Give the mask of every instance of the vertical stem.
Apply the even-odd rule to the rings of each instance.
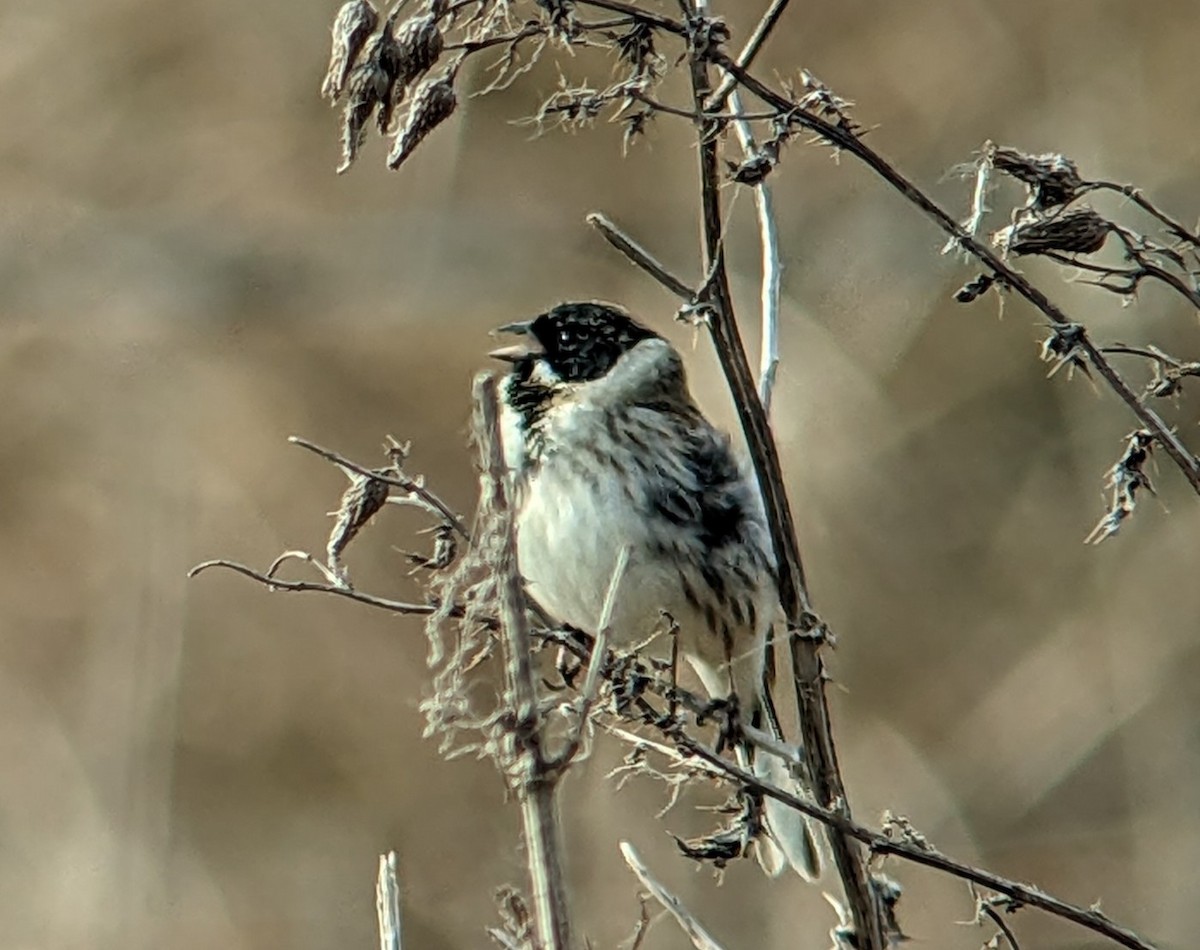
[[[715,129],[703,118],[699,124],[699,170],[702,204],[702,238],[705,272],[711,275],[699,298],[710,307],[710,329],[746,438],[763,497],[776,558],[780,599],[789,626],[792,666],[802,737],[808,758],[812,790],[819,803],[849,816],[849,807],[837,759],[825,691],[825,673],[818,640],[811,635],[818,622],[811,610],[792,514],[783,481],[780,460],[764,407],[759,399],[736,321],[725,261],[719,187],[718,140]],[[888,950],[880,910],[875,898],[861,847],[842,831],[826,825],[828,840],[845,892],[860,950]],[[694,101],[699,113],[712,90],[704,53],[693,48],[690,57]]]
[[[538,950],[573,950],[560,829],[555,798],[558,774],[545,753],[532,657],[532,643],[527,625],[524,596],[517,567],[515,535],[501,436],[496,381],[488,374],[482,374],[475,380],[474,395],[478,421],[476,431],[483,470],[501,535],[495,572],[499,580],[499,608],[508,697],[512,704],[512,719],[506,732],[506,765],[521,806],[534,921]]]
[[[760,306],[761,316],[761,343],[758,384],[758,396],[769,419],[774,385],[779,359],[779,313],[781,270],[778,243],[778,233],[770,185],[765,180],[759,182],[754,188],[760,235],[762,270]],[[736,119],[733,124],[745,157],[749,159],[755,154],[756,146],[750,124],[746,119]],[[735,87],[730,93],[729,100],[733,113],[743,112],[740,94]]]

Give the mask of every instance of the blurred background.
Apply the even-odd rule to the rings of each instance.
[[[183,578],[197,560],[226,555],[263,568],[284,548],[320,549],[344,481],[329,465],[285,443],[295,433],[372,463],[386,434],[413,440],[412,467],[466,514],[475,494],[465,437],[470,380],[492,345],[488,330],[568,298],[602,296],[635,309],[685,348],[700,403],[726,424],[733,419],[706,340],[670,323],[676,303],[598,241],[582,218],[603,209],[689,279],[697,278],[694,155],[687,126],[660,119],[623,160],[618,125],[534,139],[518,124],[558,82],[549,61],[504,93],[469,101],[394,175],[375,137],[349,175],[338,177],[338,117],[318,97],[336,3],[11,0],[0,7],[4,127],[0,139],[0,701],[0,927],[10,948],[372,947],[376,854],[399,851],[408,948],[485,946],[496,886],[523,880],[515,816],[489,763],[444,762],[421,736],[426,649],[420,625],[318,594],[273,594],[233,574]],[[886,809],[906,815],[941,849],[1105,912],[1168,947],[1195,946],[1200,828],[1200,505],[1169,462],[1150,470],[1158,488],[1117,537],[1096,548],[1081,543],[1103,512],[1103,479],[1134,422],[1110,392],[1037,362],[1042,320],[1018,300],[953,304],[950,294],[977,272],[939,253],[941,234],[851,159],[796,142],[774,178],[785,260],[784,357],[774,411],[815,600],[840,639],[831,660],[840,751],[857,816],[874,824]],[[794,77],[803,65],[852,101],[873,145],[961,216],[970,185],[945,174],[990,139],[1034,151],[1063,150],[1091,177],[1133,182],[1188,224],[1200,214],[1200,104],[1192,84],[1200,11],[1191,0],[1135,5],[1119,0],[909,0],[795,4],[759,64],[764,77]],[[636,780],[617,794],[602,776],[617,754],[605,748],[564,789],[579,918],[596,947],[616,946],[637,920],[637,887],[615,847],[627,837],[729,947],[825,947],[834,917],[817,889],[787,878],[766,886],[751,863],[731,868],[722,885],[677,857],[666,830],[692,834],[710,823],[686,802],[659,821],[665,789]],[[1103,341],[1154,342],[1188,359],[1200,352],[1195,312],[1152,286],[1131,306],[1031,263],[1024,268]],[[905,887],[902,920],[916,947],[977,948],[989,934],[967,926],[973,904],[963,884],[914,867],[888,865]],[[402,556],[422,518],[387,511],[350,550],[357,584],[385,596],[417,596]],[[730,250],[745,315],[758,300],[752,195],[735,192]],[[1096,948],[1085,933],[1026,910],[1013,920],[1027,947]],[[1159,407],[1194,448],[1200,392]],[[726,3],[736,40],[764,4]],[[685,939],[664,921],[645,946],[683,948]],[[562,67],[607,82],[609,68],[582,57]],[[1138,386],[1147,369],[1123,363]]]

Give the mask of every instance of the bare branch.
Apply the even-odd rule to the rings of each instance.
[[[615,248],[674,294],[686,301],[691,302],[696,299],[696,292],[681,280],[672,274],[648,251],[608,218],[600,212],[592,212],[587,215],[586,220]]]
[[[779,314],[781,271],[777,229],[771,188],[767,181],[761,179],[754,187],[760,239],[762,269],[760,307],[761,325],[761,349],[758,388],[758,394],[765,413],[770,414],[772,393],[779,360]],[[746,159],[750,160],[759,154],[749,123],[744,119],[736,119],[733,124]],[[734,111],[743,112],[740,95],[731,84],[729,100]],[[777,8],[780,14],[787,0],[776,0],[773,10]]]
[[[827,806],[837,802],[848,811],[848,799],[841,777],[825,694],[825,669],[819,653],[820,642],[805,635],[820,624],[812,612],[789,500],[783,482],[781,463],[764,407],[759,399],[738,328],[726,267],[719,185],[717,141],[703,125],[697,130],[702,211],[702,252],[706,270],[712,275],[698,299],[713,308],[708,326],[745,435],[764,502],[776,558],[780,600],[791,634],[792,676],[796,694],[803,743],[808,756],[809,783],[818,802]],[[847,837],[827,825],[829,845],[849,904],[859,950],[887,950],[883,920],[860,849]],[[708,72],[708,58],[729,59],[717,46],[693,47],[690,60],[693,94],[698,109],[712,92]]]
[[[486,373],[476,377],[473,394],[476,410],[475,436],[479,447],[481,467],[500,533],[500,563],[494,565],[499,581],[500,621],[504,644],[507,690],[512,703],[511,721],[505,735],[512,774],[521,803],[533,908],[534,927],[542,950],[570,950],[574,947],[568,903],[564,859],[555,795],[557,774],[545,754],[542,719],[537,698],[537,683],[532,664],[532,644],[526,618],[524,593],[517,567],[515,532],[502,444],[496,380]]]
[[[736,61],[744,70],[749,68],[787,8],[789,0],[773,0],[761,18],[737,57]],[[712,111],[720,110],[726,100],[737,86],[737,80],[733,75],[727,73],[722,79],[717,89],[708,99],[705,104],[706,108]],[[735,104],[734,111],[741,112],[741,107]]]
[[[626,841],[621,841],[620,848],[623,858],[645,888],[674,918],[697,950],[722,950],[722,946],[708,932],[683,904],[680,899],[660,883],[651,873],[631,844]]]
[[[689,737],[679,734],[673,737],[679,749],[702,760],[719,772],[740,783],[841,831],[865,844],[872,854],[897,856],[987,888],[1009,898],[1012,907],[1027,905],[1072,922],[1133,950],[1155,950],[1154,945],[1132,931],[1117,924],[1095,908],[1083,908],[1058,899],[1034,887],[952,859],[924,843],[914,843],[906,838],[895,838],[875,832],[856,823],[841,812],[821,807],[762,781],[751,773],[720,757]]]
[[[200,563],[189,570],[187,577],[192,578],[212,568],[223,568],[248,577],[266,586],[273,591],[319,592],[332,594],[395,613],[418,615],[431,615],[437,609],[436,605],[401,602],[368,594],[336,584],[281,580],[267,573],[259,572],[241,563],[223,559],[214,559]],[[320,563],[303,552],[297,552],[315,566]]]
[[[397,872],[398,857],[393,850],[380,856],[376,890],[376,904],[380,942],[380,950],[402,950],[400,899]]]
[[[1158,209],[1150,200],[1145,197],[1141,190],[1131,185],[1104,181],[1086,182],[1084,187],[1088,189],[1113,191],[1121,194],[1158,221],[1176,238],[1195,247],[1200,248],[1200,234],[1185,227],[1179,222]]]

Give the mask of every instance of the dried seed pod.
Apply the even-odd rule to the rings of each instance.
[[[1001,146],[992,146],[984,153],[995,168],[1023,182],[1028,186],[1033,208],[1046,209],[1064,204],[1075,198],[1084,186],[1075,163],[1060,154],[1049,153],[1038,156],[1028,155],[1014,148]]]
[[[339,11],[332,28],[332,44],[329,67],[323,82],[321,94],[333,104],[340,98],[352,68],[367,39],[377,26],[380,15],[368,0],[348,0]]]
[[[444,48],[444,39],[438,23],[438,15],[434,12],[411,18],[401,25],[395,35],[394,46],[390,63],[393,81],[390,94],[381,106],[378,116],[378,124],[381,134],[387,134],[390,130],[394,111],[403,101],[409,87],[435,65]]]
[[[956,301],[963,304],[972,303],[993,286],[996,282],[996,278],[990,274],[981,274],[957,290],[953,296]]]
[[[358,533],[383,506],[388,501],[389,487],[385,482],[353,472],[350,485],[344,493],[337,514],[337,519],[329,538],[327,546],[328,567],[342,580],[346,580],[345,569],[341,563],[341,554]]]
[[[1055,252],[1074,254],[1092,253],[1100,249],[1111,229],[1111,224],[1092,209],[1082,208],[1048,218],[1039,218],[1015,224],[999,231],[993,236],[993,243],[1010,253],[1019,255],[1040,254]]]
[[[365,138],[365,124],[378,106],[379,110],[378,120],[381,131],[390,123],[391,105],[400,68],[400,52],[392,30],[392,20],[389,18],[371,40],[360,62],[350,74],[343,128],[343,163],[337,170],[339,174],[345,172],[353,162]]]
[[[343,115],[342,163],[336,170],[339,175],[350,169],[365,138],[365,126],[376,106],[383,101],[389,90],[388,76],[373,59],[369,59],[354,68],[350,74],[347,86],[347,99]]]
[[[458,104],[457,96],[453,88],[454,76],[453,70],[448,69],[439,76],[422,82],[413,95],[406,120],[396,136],[388,161],[388,167],[395,170],[404,162],[431,131],[452,115]]]

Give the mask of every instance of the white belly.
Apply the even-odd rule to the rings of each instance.
[[[600,622],[604,598],[622,547],[630,546],[630,561],[614,604],[611,626],[615,642],[631,642],[649,635],[658,626],[664,609],[682,622],[688,612],[678,574],[669,564],[650,564],[646,555],[650,546],[647,525],[612,477],[588,484],[569,472],[559,473],[552,462],[538,470],[528,487],[518,517],[518,561],[530,594],[558,619],[587,632],[595,632]]]

